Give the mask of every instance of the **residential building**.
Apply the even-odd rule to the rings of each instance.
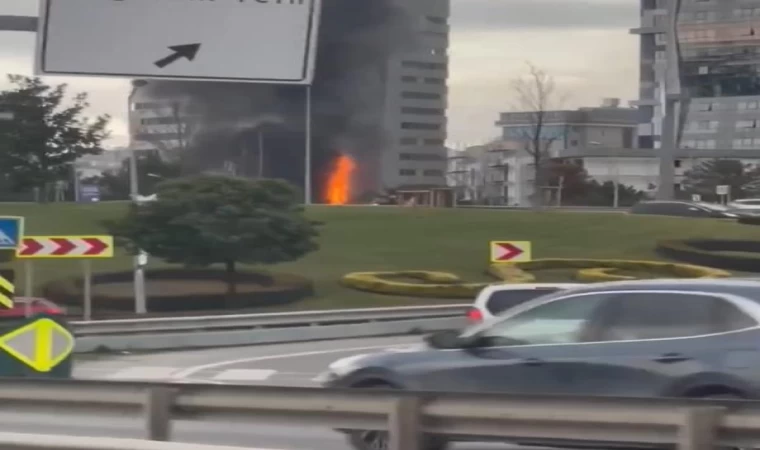
[[[636,142],[636,132],[638,125],[638,112],[635,108],[621,107],[619,99],[609,98],[604,100],[600,106],[579,108],[575,110],[542,111],[542,124],[541,135],[547,146],[548,153],[553,157],[560,156],[566,150],[597,146],[604,147],[633,148]],[[505,141],[523,142],[526,147],[537,133],[537,112],[503,112],[495,124],[501,128],[501,138]]]
[[[633,103],[640,109],[639,148],[661,148],[665,95],[674,86],[680,85],[681,97],[680,108],[675,113],[680,148],[743,150],[760,149],[760,34],[755,33],[760,24],[760,0],[641,0],[641,25],[631,32],[640,36],[640,99]]]

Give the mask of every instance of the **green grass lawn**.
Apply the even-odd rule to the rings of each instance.
[[[488,243],[492,240],[525,240],[533,242],[533,257],[660,259],[654,252],[654,242],[659,239],[681,239],[693,237],[728,238],[760,238],[760,227],[738,224],[732,221],[638,216],[608,213],[546,212],[376,207],[336,207],[314,206],[307,211],[310,217],[325,222],[320,239],[321,249],[297,262],[274,266],[270,270],[295,273],[311,278],[316,282],[317,295],[291,307],[301,309],[313,309],[432,303],[439,301],[375,295],[351,290],[338,286],[339,277],[349,272],[415,269],[449,271],[471,281],[488,279],[483,273],[488,263]],[[100,221],[122,215],[125,204],[105,203],[83,205],[61,204],[38,205],[22,204],[0,204],[0,215],[25,215],[27,235],[102,233]],[[49,280],[74,275],[81,270],[78,261],[35,261],[35,281],[37,286]],[[129,256],[121,255],[109,260],[95,260],[92,265],[96,272],[128,270],[131,265]],[[154,259],[149,267],[162,267],[162,263]]]

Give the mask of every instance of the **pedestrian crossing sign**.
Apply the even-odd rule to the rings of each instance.
[[[0,250],[16,250],[20,243],[23,237],[24,219],[23,217],[9,216],[0,216]]]

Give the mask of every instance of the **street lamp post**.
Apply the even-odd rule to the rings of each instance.
[[[137,130],[137,127],[132,115],[133,101],[139,89],[148,83],[143,80],[132,80],[132,89],[128,98],[129,147],[130,151],[129,155],[130,159],[129,163],[130,167],[130,197],[133,202],[138,202],[139,193],[138,176],[138,167],[134,136]],[[134,272],[134,283],[135,311],[138,315],[147,313],[147,305],[145,287],[145,279],[144,268],[147,255],[142,250],[133,258]]]

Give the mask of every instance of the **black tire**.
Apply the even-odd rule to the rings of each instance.
[[[383,431],[350,430],[346,430],[347,440],[350,445],[357,450],[387,450],[389,445],[387,432]],[[434,435],[424,435],[419,450],[446,450],[449,443],[445,437]],[[394,389],[394,387],[389,385],[373,385],[373,386],[359,388],[362,389]]]

